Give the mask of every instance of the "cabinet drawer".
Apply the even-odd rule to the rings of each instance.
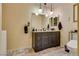
[[[44,37],[43,39],[42,37],[42,48],[44,49],[48,47],[48,37]]]
[[[33,36],[33,41],[32,41],[34,45],[33,44],[34,49],[36,52],[39,51],[43,50],[47,48],[59,46],[60,44],[60,32],[37,32],[37,34],[36,32],[34,36],[33,34],[34,38]]]

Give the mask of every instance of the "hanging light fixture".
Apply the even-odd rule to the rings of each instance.
[[[51,9],[50,14],[53,14],[52,7],[52,2],[51,4]]]
[[[48,17],[47,8],[47,3],[44,3],[44,8],[46,9],[43,10],[45,14],[45,17]]]
[[[40,8],[39,6],[38,12],[35,13],[35,15],[43,14],[43,16],[44,14],[47,18],[48,16],[53,14],[52,7],[52,2],[50,5],[51,8],[50,9],[48,5],[47,7],[47,3],[43,3],[45,4],[43,6],[40,2],[40,6],[39,4]]]
[[[45,17],[48,17],[48,14],[45,14]]]
[[[36,17],[37,16],[41,13],[42,13],[41,3],[40,2],[40,7],[37,12],[35,12]]]
[[[40,7],[38,11],[40,12],[38,13],[42,13],[42,9],[41,4],[40,2]]]
[[[36,16],[38,16],[38,13],[35,13]]]

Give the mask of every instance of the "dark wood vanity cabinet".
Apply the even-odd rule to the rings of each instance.
[[[43,50],[47,48],[53,47],[60,46],[60,32],[58,31],[54,32],[33,32],[32,35],[32,46],[35,52],[37,52]]]

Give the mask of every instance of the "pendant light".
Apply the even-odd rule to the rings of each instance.
[[[38,11],[40,12],[38,13],[42,13],[42,9],[41,4],[40,2],[40,7]]]
[[[36,16],[38,16],[38,13],[35,13]]]
[[[45,17],[48,17],[47,8],[47,3],[44,3],[45,11],[44,9],[45,13]]]
[[[51,4],[51,9],[50,14],[53,14],[52,7],[52,2]]]
[[[48,17],[48,14],[45,14],[45,17]]]

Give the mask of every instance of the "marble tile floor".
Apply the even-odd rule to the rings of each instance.
[[[49,48],[38,52],[34,52],[34,50],[32,48],[28,53],[20,54],[18,55],[23,56],[73,56],[69,53],[65,52],[64,48],[58,47],[51,47],[53,48]]]

